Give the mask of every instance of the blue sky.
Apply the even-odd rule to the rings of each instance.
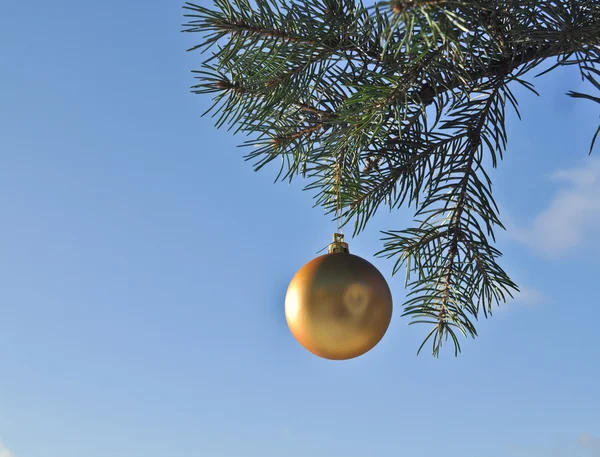
[[[597,284],[600,267],[600,160],[586,155],[598,118],[598,107],[563,95],[582,86],[574,70],[560,70],[538,80],[541,99],[521,91],[522,122],[511,116],[509,149],[499,169],[492,172],[494,191],[509,231],[498,235],[504,265],[524,292],[479,325],[480,338],[464,342],[464,353],[456,360],[448,350],[439,360],[414,354],[427,329],[408,325],[397,307],[389,332],[379,346],[364,357],[339,364],[319,359],[300,348],[288,331],[282,310],[286,287],[294,272],[328,243],[335,228],[297,184],[271,184],[276,170],[255,174],[236,146],[242,141],[199,117],[211,100],[188,93],[200,56],[183,52],[199,37],[179,33],[182,11],[177,1],[7,1],[0,16],[0,152],[0,209],[0,457],[283,457],[482,457],[600,457],[600,371],[597,329],[600,313]],[[389,278],[391,262],[371,258],[380,246],[378,230],[404,228],[411,224],[409,211],[379,214],[365,233],[350,242],[352,251],[372,261]],[[389,279],[397,306],[404,300],[403,277]]]

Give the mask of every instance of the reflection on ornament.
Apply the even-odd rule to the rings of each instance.
[[[392,296],[387,283],[381,273],[370,263],[362,258],[349,253],[348,246],[343,240],[343,235],[335,234],[333,243],[329,247],[329,253],[311,260],[296,273],[288,288],[285,301],[285,312],[288,325],[293,335],[303,347],[318,356],[333,360],[344,360],[357,357],[369,351],[382,339],[390,323],[392,314]]]

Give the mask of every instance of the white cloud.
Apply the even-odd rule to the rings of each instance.
[[[0,444],[0,457],[14,457],[14,455],[1,441]]]
[[[600,439],[593,436],[587,433],[583,433],[579,438],[578,443],[580,447],[587,450],[589,456],[594,457],[600,457]]]
[[[570,439],[566,442],[562,441],[554,443],[554,445],[543,447],[539,445],[531,445],[527,446],[521,445],[512,445],[508,446],[513,456],[524,457],[600,457],[600,439],[584,432],[577,441]]]
[[[530,285],[524,285],[518,281],[516,281],[519,286],[520,292],[513,292],[513,299],[507,296],[507,300],[506,303],[500,303],[500,307],[495,307],[493,311],[495,315],[500,312],[508,311],[516,307],[533,307],[540,306],[547,302],[548,298],[542,291],[535,287]]]
[[[579,167],[566,170],[559,170],[552,176],[552,180],[562,185],[546,208],[535,217],[528,228],[522,229],[512,227],[510,235],[517,240],[535,249],[547,257],[556,257],[588,242],[598,238],[600,223],[600,160],[593,157],[583,162]]]
[[[514,294],[514,302],[521,305],[532,306],[536,306],[541,304],[547,299],[543,292],[535,287],[529,286],[521,286],[519,292]]]

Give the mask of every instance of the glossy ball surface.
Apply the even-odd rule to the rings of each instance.
[[[347,253],[329,253],[316,258],[304,265],[295,275],[288,288],[285,301],[285,312],[287,323],[293,335],[302,346],[319,357],[334,360],[345,360],[354,358],[366,353],[378,344],[388,329],[392,315],[392,296],[388,285],[382,274],[370,263],[361,257]]]

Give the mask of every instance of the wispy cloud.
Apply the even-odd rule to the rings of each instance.
[[[600,457],[600,438],[595,437],[587,433],[583,433],[579,438],[578,442],[580,447],[587,450],[589,457]]]
[[[0,457],[15,457],[13,453],[1,442],[0,443]]]
[[[534,285],[531,280],[535,281],[535,277],[532,278],[531,272],[524,270],[520,266],[509,263],[502,266],[509,272],[511,278],[518,286],[519,292],[512,291],[513,296],[512,300],[507,294],[507,299],[506,303],[501,303],[497,311],[509,311],[516,308],[535,308],[547,305],[551,300],[549,296],[542,290]]]
[[[514,457],[526,457],[600,457],[600,439],[588,433],[583,433],[577,441],[571,439],[567,442],[557,442],[552,446],[543,447],[538,445],[529,446],[519,445],[509,445],[508,447]]]
[[[542,291],[532,286],[520,286],[520,290],[518,293],[514,294],[514,298],[513,302],[520,305],[531,306],[535,306],[540,305],[547,300],[547,298]]]
[[[589,158],[578,167],[570,169],[557,171],[551,176],[552,180],[561,186],[545,209],[535,216],[529,226],[524,228],[514,226],[510,228],[510,236],[536,250],[547,257],[556,257],[593,239],[598,237],[600,222],[600,161],[596,158]]]
[[[545,305],[548,301],[548,297],[539,289],[530,285],[524,285],[517,280],[516,282],[519,286],[520,292],[513,292],[513,299],[507,296],[507,300],[506,303],[501,303],[499,307],[493,309],[494,315],[515,309],[519,307],[532,308]]]

